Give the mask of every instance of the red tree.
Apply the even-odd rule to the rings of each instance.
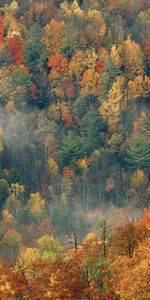
[[[13,37],[13,38],[8,39],[8,45],[7,43],[8,50],[10,53],[10,61],[16,66],[22,65],[24,61],[24,46],[22,41],[18,38]]]
[[[4,19],[1,15],[0,17],[0,46],[3,42],[4,38]]]
[[[57,53],[49,57],[48,61],[48,65],[51,69],[52,67],[53,72],[56,72],[61,73],[65,71],[67,67],[67,58],[61,53]]]
[[[103,71],[105,66],[104,61],[102,60],[100,60],[95,67],[95,71],[99,73]]]

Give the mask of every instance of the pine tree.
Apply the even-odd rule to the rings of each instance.
[[[137,136],[127,144],[126,152],[124,160],[128,165],[129,168],[134,169],[150,169],[150,140],[148,140],[145,138],[141,136]]]

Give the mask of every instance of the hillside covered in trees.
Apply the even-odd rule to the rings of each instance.
[[[150,280],[150,180],[150,0],[25,0],[0,0],[0,300],[49,300],[150,300],[149,284]]]

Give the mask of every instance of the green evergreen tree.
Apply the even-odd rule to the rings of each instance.
[[[81,121],[81,132],[83,132],[83,139],[86,145],[87,145],[88,153],[90,153],[98,148],[103,145],[104,139],[104,134],[101,134],[105,132],[107,127],[105,122],[97,110],[89,110],[84,116]]]
[[[42,32],[41,28],[40,28],[39,24],[35,23],[34,23],[30,30],[28,34],[28,39],[25,50],[25,61],[30,71],[31,72],[35,74],[36,72],[40,72],[44,71],[44,65],[46,58],[46,49],[44,45],[41,40]]]
[[[86,154],[86,150],[80,137],[80,136],[73,132],[71,130],[67,135],[63,137],[62,142],[60,153],[62,160],[64,165],[69,165],[73,160],[80,159]]]
[[[137,135],[133,140],[129,141],[127,145],[126,152],[124,159],[126,163],[127,163],[129,168],[134,169],[144,169],[149,170],[150,168],[150,140],[145,138],[140,135]]]

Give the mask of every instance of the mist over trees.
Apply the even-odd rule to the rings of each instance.
[[[27,299],[114,300],[145,300],[149,298],[148,285],[150,275],[147,267],[149,256],[148,248],[149,240],[150,170],[150,38],[149,30],[150,18],[150,0],[105,0],[44,0],[37,0],[0,1],[0,259],[0,299]],[[142,273],[145,281],[142,287]],[[45,277],[45,281],[40,282],[41,277]],[[67,284],[71,278],[70,289]],[[130,282],[130,276],[136,284]],[[59,269],[64,269],[60,275]]]

